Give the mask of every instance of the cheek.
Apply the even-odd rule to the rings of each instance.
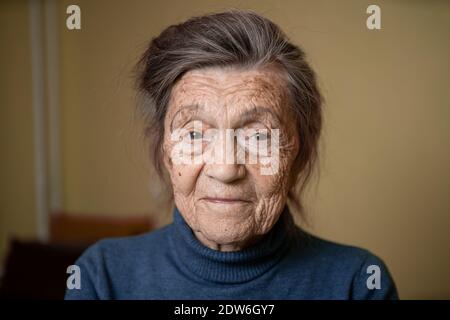
[[[279,159],[279,165],[277,173],[272,175],[265,175],[261,174],[260,166],[248,166],[247,169],[254,183],[259,198],[266,200],[270,200],[270,198],[278,199],[287,196],[290,186],[294,159],[297,149],[294,147],[286,152],[280,152]]]
[[[288,176],[284,170],[282,171],[280,165],[280,169],[278,174],[270,175],[262,175],[259,168],[248,169],[251,174],[257,195],[260,200],[268,200],[274,197],[282,197],[286,188],[288,184]]]
[[[194,164],[190,165],[182,164],[177,164],[174,160],[173,162],[171,156],[176,143],[171,140],[169,136],[166,135],[164,141],[164,163],[167,170],[170,176],[173,188],[174,193],[178,195],[186,197],[190,194],[192,194],[195,189],[197,179],[203,165],[198,165]]]
[[[181,195],[186,196],[193,193],[195,190],[197,180],[202,167],[202,165],[172,165],[170,169],[168,167],[174,189],[174,192],[180,193]]]

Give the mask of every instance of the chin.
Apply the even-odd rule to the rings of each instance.
[[[234,222],[236,223],[229,223],[219,222],[215,224],[214,223],[213,227],[202,228],[202,233],[208,240],[218,244],[225,245],[240,243],[245,242],[251,237],[251,229],[243,227],[242,223]]]

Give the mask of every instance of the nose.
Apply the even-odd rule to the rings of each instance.
[[[206,165],[205,172],[208,177],[212,178],[224,183],[231,183],[238,180],[245,178],[246,171],[244,165],[240,164],[210,164]]]
[[[246,174],[246,169],[244,165],[238,161],[237,154],[238,153],[235,135],[234,131],[230,129],[219,131],[215,138],[215,143],[212,156],[214,161],[206,164],[204,169],[207,176],[223,183],[230,183],[244,178]]]

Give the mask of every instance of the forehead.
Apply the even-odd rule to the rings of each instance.
[[[204,68],[206,69],[192,70],[186,73],[176,84],[172,90],[171,99],[169,106],[169,113],[174,112],[187,105],[199,105],[215,111],[225,110],[230,111],[245,111],[246,108],[250,108],[259,105],[268,108],[272,108],[274,112],[282,112],[281,108],[285,101],[286,91],[285,81],[278,70],[270,68],[246,70],[237,68]]]

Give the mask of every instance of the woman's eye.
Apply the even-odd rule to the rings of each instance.
[[[267,132],[257,132],[249,138],[254,139],[257,141],[263,141],[268,139],[268,135]]]
[[[257,132],[257,139],[260,140],[266,140],[268,139],[268,135],[265,131],[264,133],[259,132],[258,134]]]
[[[190,131],[189,134],[189,139],[192,140],[197,140],[202,138],[202,133],[197,131]]]

